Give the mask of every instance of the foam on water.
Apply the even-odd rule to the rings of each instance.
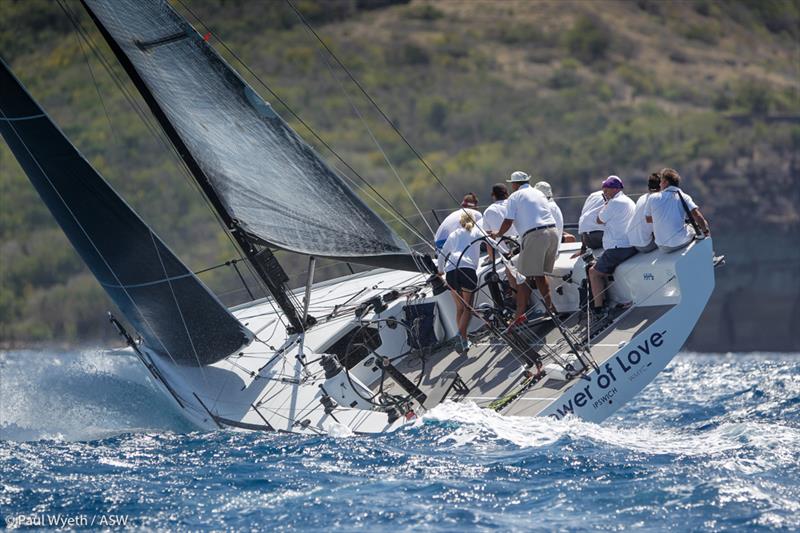
[[[87,440],[98,439],[133,431],[187,431],[189,426],[168,400],[155,386],[141,363],[134,356],[115,355],[98,349],[80,352],[69,352],[56,355],[33,351],[0,353],[0,440],[39,440],[46,439]]]
[[[390,435],[364,436],[342,431],[333,436],[305,436],[223,431],[192,433],[135,360],[92,352],[53,355],[15,352],[1,355],[0,458],[0,507],[5,516],[37,512],[128,514],[136,526],[159,529],[411,529],[620,529],[633,527],[656,530],[800,529],[800,357],[770,355],[680,356],[639,396],[601,426],[572,418],[561,420],[506,417],[470,404],[445,403],[427,414],[415,426]]]

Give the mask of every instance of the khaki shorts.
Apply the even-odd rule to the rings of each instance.
[[[558,250],[559,242],[559,236],[556,228],[549,228],[541,230],[533,231],[528,233],[523,237],[521,245],[521,250],[517,264],[520,273],[527,277],[536,276],[542,276],[546,273],[551,273],[553,270]]]

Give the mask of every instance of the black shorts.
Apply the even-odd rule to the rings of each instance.
[[[604,274],[612,274],[617,266],[637,253],[636,247],[626,247],[624,248],[617,248],[605,250],[600,258],[595,265],[596,270]]]
[[[477,273],[475,269],[469,268],[457,268],[446,273],[446,280],[448,285],[453,289],[457,291],[467,290],[466,291],[474,292],[477,288]]]
[[[602,242],[604,231],[600,230],[597,230],[586,233],[581,233],[580,235],[582,244],[590,249],[598,249],[602,248]]]

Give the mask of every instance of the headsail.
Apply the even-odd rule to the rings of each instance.
[[[41,197],[73,245],[111,298],[152,349],[184,365],[206,365],[227,357],[249,343],[252,333],[239,323],[204,285],[170,250],[82,156],[19,82],[5,63],[0,60],[0,132]]]
[[[338,258],[375,265],[416,270],[409,248],[288,125],[215,51],[165,0],[83,0],[93,18],[213,203],[224,217],[253,242],[309,255]]]

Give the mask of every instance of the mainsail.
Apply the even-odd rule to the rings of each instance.
[[[221,360],[249,343],[252,338],[251,332],[241,325],[203,284],[168,248],[76,149],[19,82],[5,63],[0,60],[0,132],[41,197],[73,245],[111,298],[152,349],[182,365],[205,365]]]
[[[249,241],[294,252],[394,268],[417,269],[408,247],[283,120],[165,0],[82,0],[114,52],[133,80],[199,183],[235,234],[245,234]]]

